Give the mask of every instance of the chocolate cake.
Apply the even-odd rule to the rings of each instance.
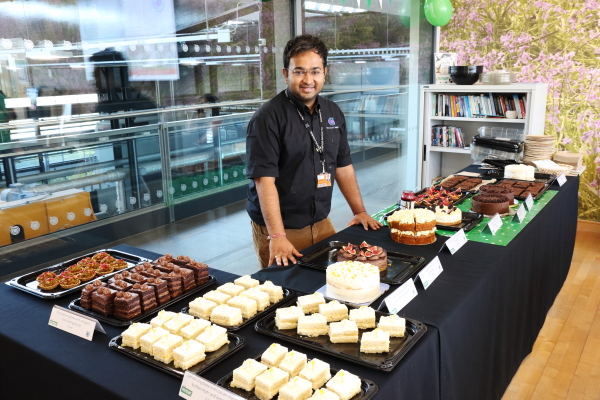
[[[183,291],[186,292],[196,287],[197,286],[195,280],[194,274],[193,274],[192,270],[176,266],[171,273],[179,276],[181,280]]]
[[[167,285],[167,281],[159,278],[149,278],[146,283],[149,286],[154,288],[155,294],[158,304],[162,305],[170,300],[171,298]]]
[[[164,273],[168,273],[172,272],[175,267],[177,267],[178,266],[170,262],[168,262],[162,261],[164,262],[157,263],[155,266],[155,268]]]
[[[122,279],[119,279],[115,280],[111,278],[108,283],[108,287],[111,289],[119,291],[127,292],[128,291],[132,288],[133,284],[127,282]]]
[[[82,291],[80,301],[82,307],[88,310],[92,308],[92,293],[96,291],[98,288],[106,286],[106,283],[97,280],[92,283],[86,285]]]
[[[492,185],[482,185],[480,188],[480,194],[495,194],[502,195],[507,197],[509,201],[509,205],[514,204],[514,194],[512,188],[502,186]]]
[[[184,267],[193,270],[194,274],[197,285],[203,284],[203,283],[207,282],[209,278],[208,267],[206,264],[192,260]]]
[[[154,288],[146,284],[134,284],[129,293],[134,293],[139,295],[142,310],[143,314],[157,307],[157,303]]]
[[[138,283],[139,284],[144,284],[147,278],[138,273],[134,273],[127,277],[124,276],[123,279],[128,282],[134,284]]]
[[[116,293],[114,304],[114,316],[119,319],[124,320],[130,320],[140,315],[141,315],[141,309],[139,295],[135,293],[125,292],[120,291]]]
[[[160,277],[162,273],[160,270],[151,268],[149,268],[140,273],[143,276],[147,278],[153,278]]]
[[[101,314],[105,316],[109,316],[114,314],[114,300],[117,292],[106,287],[101,287],[92,293],[92,310]]]
[[[472,211],[475,212],[486,215],[504,214],[508,213],[509,209],[509,200],[505,195],[482,194],[472,197]]]
[[[357,261],[377,266],[381,272],[387,270],[387,253],[382,247],[376,246],[371,246],[364,241],[358,246],[349,243],[337,252],[337,262],[346,261]]]
[[[514,197],[524,200],[530,193],[534,197],[538,195],[545,187],[545,183],[541,182],[518,181],[514,180],[504,180],[495,186],[502,186],[510,188],[512,190]]]
[[[180,296],[183,292],[183,288],[181,279],[180,275],[172,272],[170,273],[163,273],[161,279],[167,280],[167,286],[170,294],[172,298]]]

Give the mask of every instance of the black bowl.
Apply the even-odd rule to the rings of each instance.
[[[483,71],[483,66],[449,66],[449,72],[452,82],[459,85],[471,85],[475,83],[479,80],[480,75]]]

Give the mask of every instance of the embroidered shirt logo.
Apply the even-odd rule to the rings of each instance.
[[[331,117],[328,119],[328,123],[331,125],[335,125],[335,121],[333,117]]]

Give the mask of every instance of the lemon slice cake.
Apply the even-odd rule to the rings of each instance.
[[[173,352],[174,366],[181,369],[186,370],[204,360],[205,360],[205,346],[202,344],[194,340],[186,340],[182,345],[174,349]]]
[[[211,323],[203,318],[199,318],[192,321],[187,325],[181,329],[179,334],[183,338],[187,340],[193,339],[195,338],[211,325]]]
[[[122,346],[130,347],[137,350],[140,346],[140,338],[153,328],[150,324],[140,323],[134,323],[126,330],[122,334]]]
[[[299,376],[311,382],[312,384],[312,388],[315,390],[323,386],[331,377],[330,369],[330,365],[327,363],[315,358],[308,362],[304,368],[300,371]]]
[[[326,388],[335,393],[339,396],[340,400],[349,400],[361,391],[361,381],[359,377],[349,372],[344,370],[340,370],[332,379],[327,382]]]
[[[275,323],[278,329],[284,330],[285,329],[296,329],[298,324],[298,319],[304,316],[304,313],[300,307],[294,306],[279,308],[276,310]]]
[[[253,359],[247,359],[240,367],[236,368],[233,372],[233,379],[230,385],[233,387],[240,388],[244,390],[249,391],[253,390],[255,386],[256,377],[269,368],[265,365]]]
[[[151,325],[156,328],[161,327],[163,327],[165,323],[174,317],[175,317],[176,313],[168,311],[161,310],[150,322]]]
[[[255,385],[255,395],[261,400],[269,400],[275,396],[279,391],[279,389],[289,381],[289,374],[281,369],[274,367],[270,367],[256,378]]]
[[[270,305],[269,295],[256,287],[247,290],[241,293],[240,296],[244,296],[252,299],[256,301],[257,305],[257,309],[259,312],[262,311]]]
[[[269,300],[271,304],[279,302],[283,297],[283,290],[281,286],[274,285],[271,281],[265,281],[265,283],[258,286],[259,289],[269,295]]]
[[[234,283],[237,285],[243,286],[246,290],[258,286],[260,282],[257,280],[252,278],[248,275],[245,275],[241,277],[234,280]]]
[[[334,322],[329,325],[329,335],[331,343],[354,343],[358,342],[358,328],[356,322],[345,319],[340,322]]]
[[[238,296],[240,293],[246,290],[244,286],[241,286],[231,282],[229,282],[221,286],[217,287],[216,291],[217,290],[226,294],[232,297]]]
[[[405,319],[395,314],[381,317],[378,324],[379,329],[389,333],[391,337],[404,337],[405,333]]]
[[[155,360],[168,364],[173,361],[173,350],[177,347],[181,346],[183,339],[179,336],[168,333],[164,335],[152,345],[152,353]]]
[[[341,398],[336,394],[326,389],[321,388],[321,389],[316,390],[313,395],[308,399],[311,400],[338,400]]]
[[[333,300],[325,304],[319,304],[319,313],[327,318],[327,322],[334,322],[343,320],[348,318],[348,307],[336,300]]]
[[[302,308],[303,312],[306,314],[318,313],[320,303],[321,304],[325,304],[325,299],[321,293],[314,293],[314,294],[302,296],[298,297],[297,301],[297,305]]]
[[[297,376],[288,381],[279,391],[279,395],[278,400],[307,400],[312,394],[312,384],[307,380]]]
[[[169,333],[168,331],[162,328],[153,328],[140,338],[140,348],[141,352],[146,353],[153,356],[152,348],[153,344],[157,341],[162,337]]]
[[[376,320],[375,311],[373,308],[366,306],[362,306],[357,309],[351,309],[349,312],[349,320],[356,322],[359,329],[367,329],[376,327]]]
[[[298,375],[301,370],[305,367],[307,362],[307,358],[306,354],[300,352],[294,351],[289,351],[285,356],[281,362],[279,363],[278,368],[288,373],[290,377],[294,377]]]
[[[257,305],[256,301],[248,297],[242,296],[235,296],[227,301],[227,305],[233,307],[237,308],[241,311],[243,319],[248,319],[253,317],[257,312]]]
[[[286,355],[288,351],[287,347],[285,347],[277,343],[272,343],[269,347],[261,356],[261,363],[262,363],[269,367],[277,367]]]
[[[209,319],[212,311],[218,304],[212,301],[206,299],[202,297],[198,297],[189,304],[189,313],[194,316],[200,318]]]
[[[229,295],[217,290],[213,290],[208,292],[202,296],[206,299],[211,301],[219,305],[225,304],[227,300],[229,300],[232,296]]]
[[[193,316],[188,314],[178,313],[172,318],[163,325],[164,329],[168,330],[171,333],[175,335],[180,335],[180,330],[184,327],[188,325],[194,318]]]
[[[314,337],[322,335],[327,335],[329,331],[329,328],[327,324],[327,318],[317,313],[311,315],[300,317],[298,320],[297,332],[299,335],[303,335],[311,337]]]
[[[211,314],[210,319],[213,323],[225,326],[235,326],[240,324],[243,322],[242,313],[240,309],[226,305],[220,305],[214,308]]]
[[[363,333],[361,340],[360,352],[365,353],[380,353],[389,352],[390,340],[390,334],[380,329],[375,329],[372,331]]]
[[[221,326],[212,325],[206,329],[195,339],[206,346],[205,352],[212,352],[217,350],[225,344],[229,343],[227,335],[227,330]]]

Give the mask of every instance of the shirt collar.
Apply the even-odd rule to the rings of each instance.
[[[311,115],[310,110],[308,106],[297,98],[289,89],[290,88],[286,88],[285,90],[289,98],[299,110],[301,110],[307,115]],[[315,110],[316,110],[320,109],[320,105],[319,100],[320,96],[318,94],[315,101]]]

